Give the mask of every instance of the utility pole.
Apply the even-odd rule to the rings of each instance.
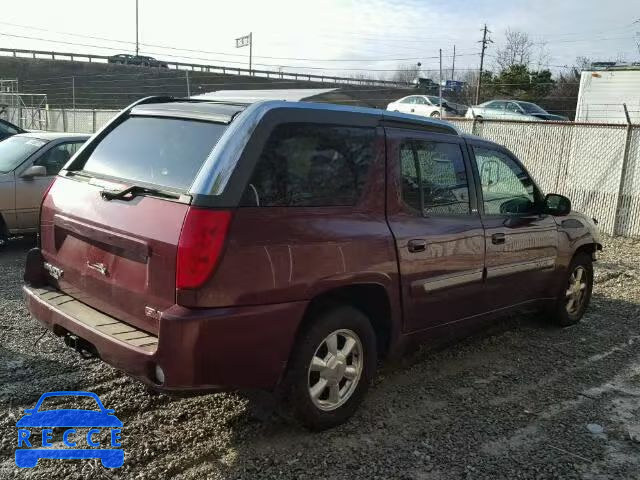
[[[454,78],[455,66],[456,48],[454,44],[453,49],[453,59],[452,64],[451,79],[453,82]]]
[[[190,87],[190,83],[189,70],[186,70],[185,75],[186,73],[186,82],[187,94],[187,98],[190,98],[191,94]]]
[[[72,76],[72,100],[73,120],[73,130],[75,133],[76,129],[76,112],[75,91],[75,76]]]
[[[138,4],[138,0],[136,0],[136,50],[135,52],[136,58],[139,54],[139,23]]]
[[[442,118],[442,49],[439,49],[439,117]]]
[[[477,85],[475,100],[476,106],[479,102],[480,96],[480,92],[482,79],[483,67],[485,52],[488,43],[493,43],[491,39],[487,38],[487,34],[491,32],[487,28],[485,23],[483,30],[483,39],[479,42],[483,44],[482,45],[481,53],[480,68]]]

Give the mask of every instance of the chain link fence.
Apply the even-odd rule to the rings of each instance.
[[[5,114],[4,118],[19,126],[28,130],[45,130],[57,132],[88,133],[93,133],[99,129],[121,110],[83,109],[57,109],[24,107],[22,108],[7,108]]]
[[[522,161],[542,189],[548,193],[559,193],[571,198],[573,208],[597,219],[603,233],[640,237],[640,126],[608,124],[563,123],[451,119],[452,123],[462,131],[476,135],[506,146]]]

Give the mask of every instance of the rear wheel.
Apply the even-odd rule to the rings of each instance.
[[[434,118],[440,118],[440,112],[436,111],[435,111],[433,112],[432,112],[430,116]]]
[[[587,253],[581,253],[574,256],[568,269],[567,279],[562,290],[559,294],[556,302],[554,318],[556,322],[561,326],[568,326],[573,325],[579,322],[584,314],[589,304],[592,292],[593,284],[593,266],[592,257]]]
[[[295,417],[306,427],[313,430],[322,430],[344,423],[357,409],[362,400],[375,373],[377,356],[375,334],[367,317],[360,311],[349,306],[338,306],[314,316],[309,326],[299,335],[291,358],[287,375],[287,387],[289,399]]]

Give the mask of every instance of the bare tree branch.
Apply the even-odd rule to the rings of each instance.
[[[505,46],[497,50],[496,55],[496,63],[499,70],[504,70],[514,65],[520,65],[529,66],[533,52],[534,42],[529,38],[528,33],[507,29],[505,33]]]

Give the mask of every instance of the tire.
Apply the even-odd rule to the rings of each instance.
[[[565,281],[562,289],[557,298],[553,316],[556,324],[563,327],[573,325],[579,322],[583,316],[589,304],[591,298],[593,285],[593,263],[591,255],[584,252],[580,252],[574,256],[568,268]]]
[[[431,113],[430,117],[435,118],[440,118],[440,113],[436,111]]]
[[[9,239],[8,231],[5,224],[3,218],[2,220],[2,216],[0,216],[0,249],[1,249],[7,246]]]
[[[318,431],[339,425],[347,421],[354,413],[362,401],[375,374],[377,358],[375,333],[368,318],[358,310],[347,305],[334,307],[316,314],[306,328],[298,335],[289,363],[285,384],[288,403],[296,420],[308,429]],[[345,350],[350,348],[350,353],[345,356]],[[335,336],[335,346],[330,339]],[[312,398],[312,391],[317,395]]]

